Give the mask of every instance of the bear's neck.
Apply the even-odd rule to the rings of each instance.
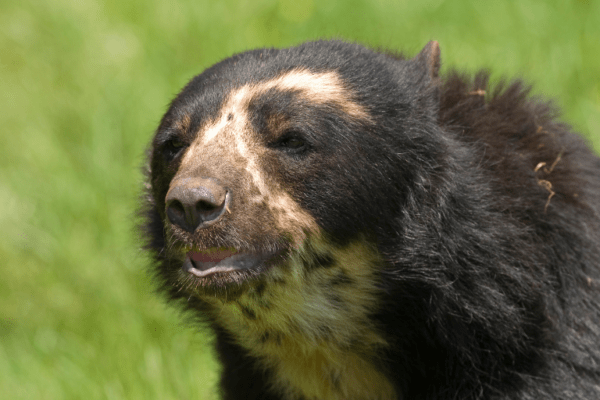
[[[208,300],[213,321],[222,328],[264,368],[272,372],[271,385],[287,399],[312,398],[337,400],[357,398],[382,399],[398,399],[399,395],[385,374],[378,355],[388,347],[388,342],[369,317],[378,307],[377,284],[381,262],[376,250],[365,241],[361,240],[342,247],[319,246],[319,254],[326,254],[327,261],[307,269],[307,254],[292,256],[285,268],[275,268],[267,272],[262,282],[229,302],[212,298]]]

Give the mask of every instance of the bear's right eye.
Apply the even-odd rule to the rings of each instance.
[[[170,161],[179,155],[186,146],[184,142],[176,138],[174,138],[169,140],[164,144],[163,149],[163,155],[167,161]]]

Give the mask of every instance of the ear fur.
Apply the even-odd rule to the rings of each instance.
[[[414,57],[413,61],[417,63],[422,69],[426,71],[427,76],[433,85],[437,85],[439,82],[440,56],[440,49],[438,41],[429,41],[417,56]]]

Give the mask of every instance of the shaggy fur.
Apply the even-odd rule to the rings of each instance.
[[[238,54],[211,67],[192,80],[173,101],[158,129],[151,148],[147,196],[144,200],[144,236],[155,259],[155,276],[169,297],[213,327],[223,370],[221,383],[223,399],[600,399],[600,160],[570,128],[556,119],[557,112],[548,102],[529,96],[529,89],[518,80],[489,87],[487,72],[470,76],[454,72],[439,77],[439,47],[432,41],[413,60],[338,41],[317,41],[286,49],[261,49]]]

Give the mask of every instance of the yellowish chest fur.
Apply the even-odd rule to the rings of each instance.
[[[274,374],[272,387],[289,400],[301,398],[327,400],[358,399],[391,400],[400,398],[377,362],[377,354],[388,345],[368,316],[378,305],[376,286],[377,268],[381,265],[377,252],[364,242],[358,242],[341,248],[311,243],[311,254],[303,250],[292,256],[284,267],[269,270],[264,283],[253,288],[235,300],[229,302],[213,301],[215,319],[246,349]],[[308,258],[315,258],[315,254],[328,254],[327,266],[319,265],[307,270]]]

